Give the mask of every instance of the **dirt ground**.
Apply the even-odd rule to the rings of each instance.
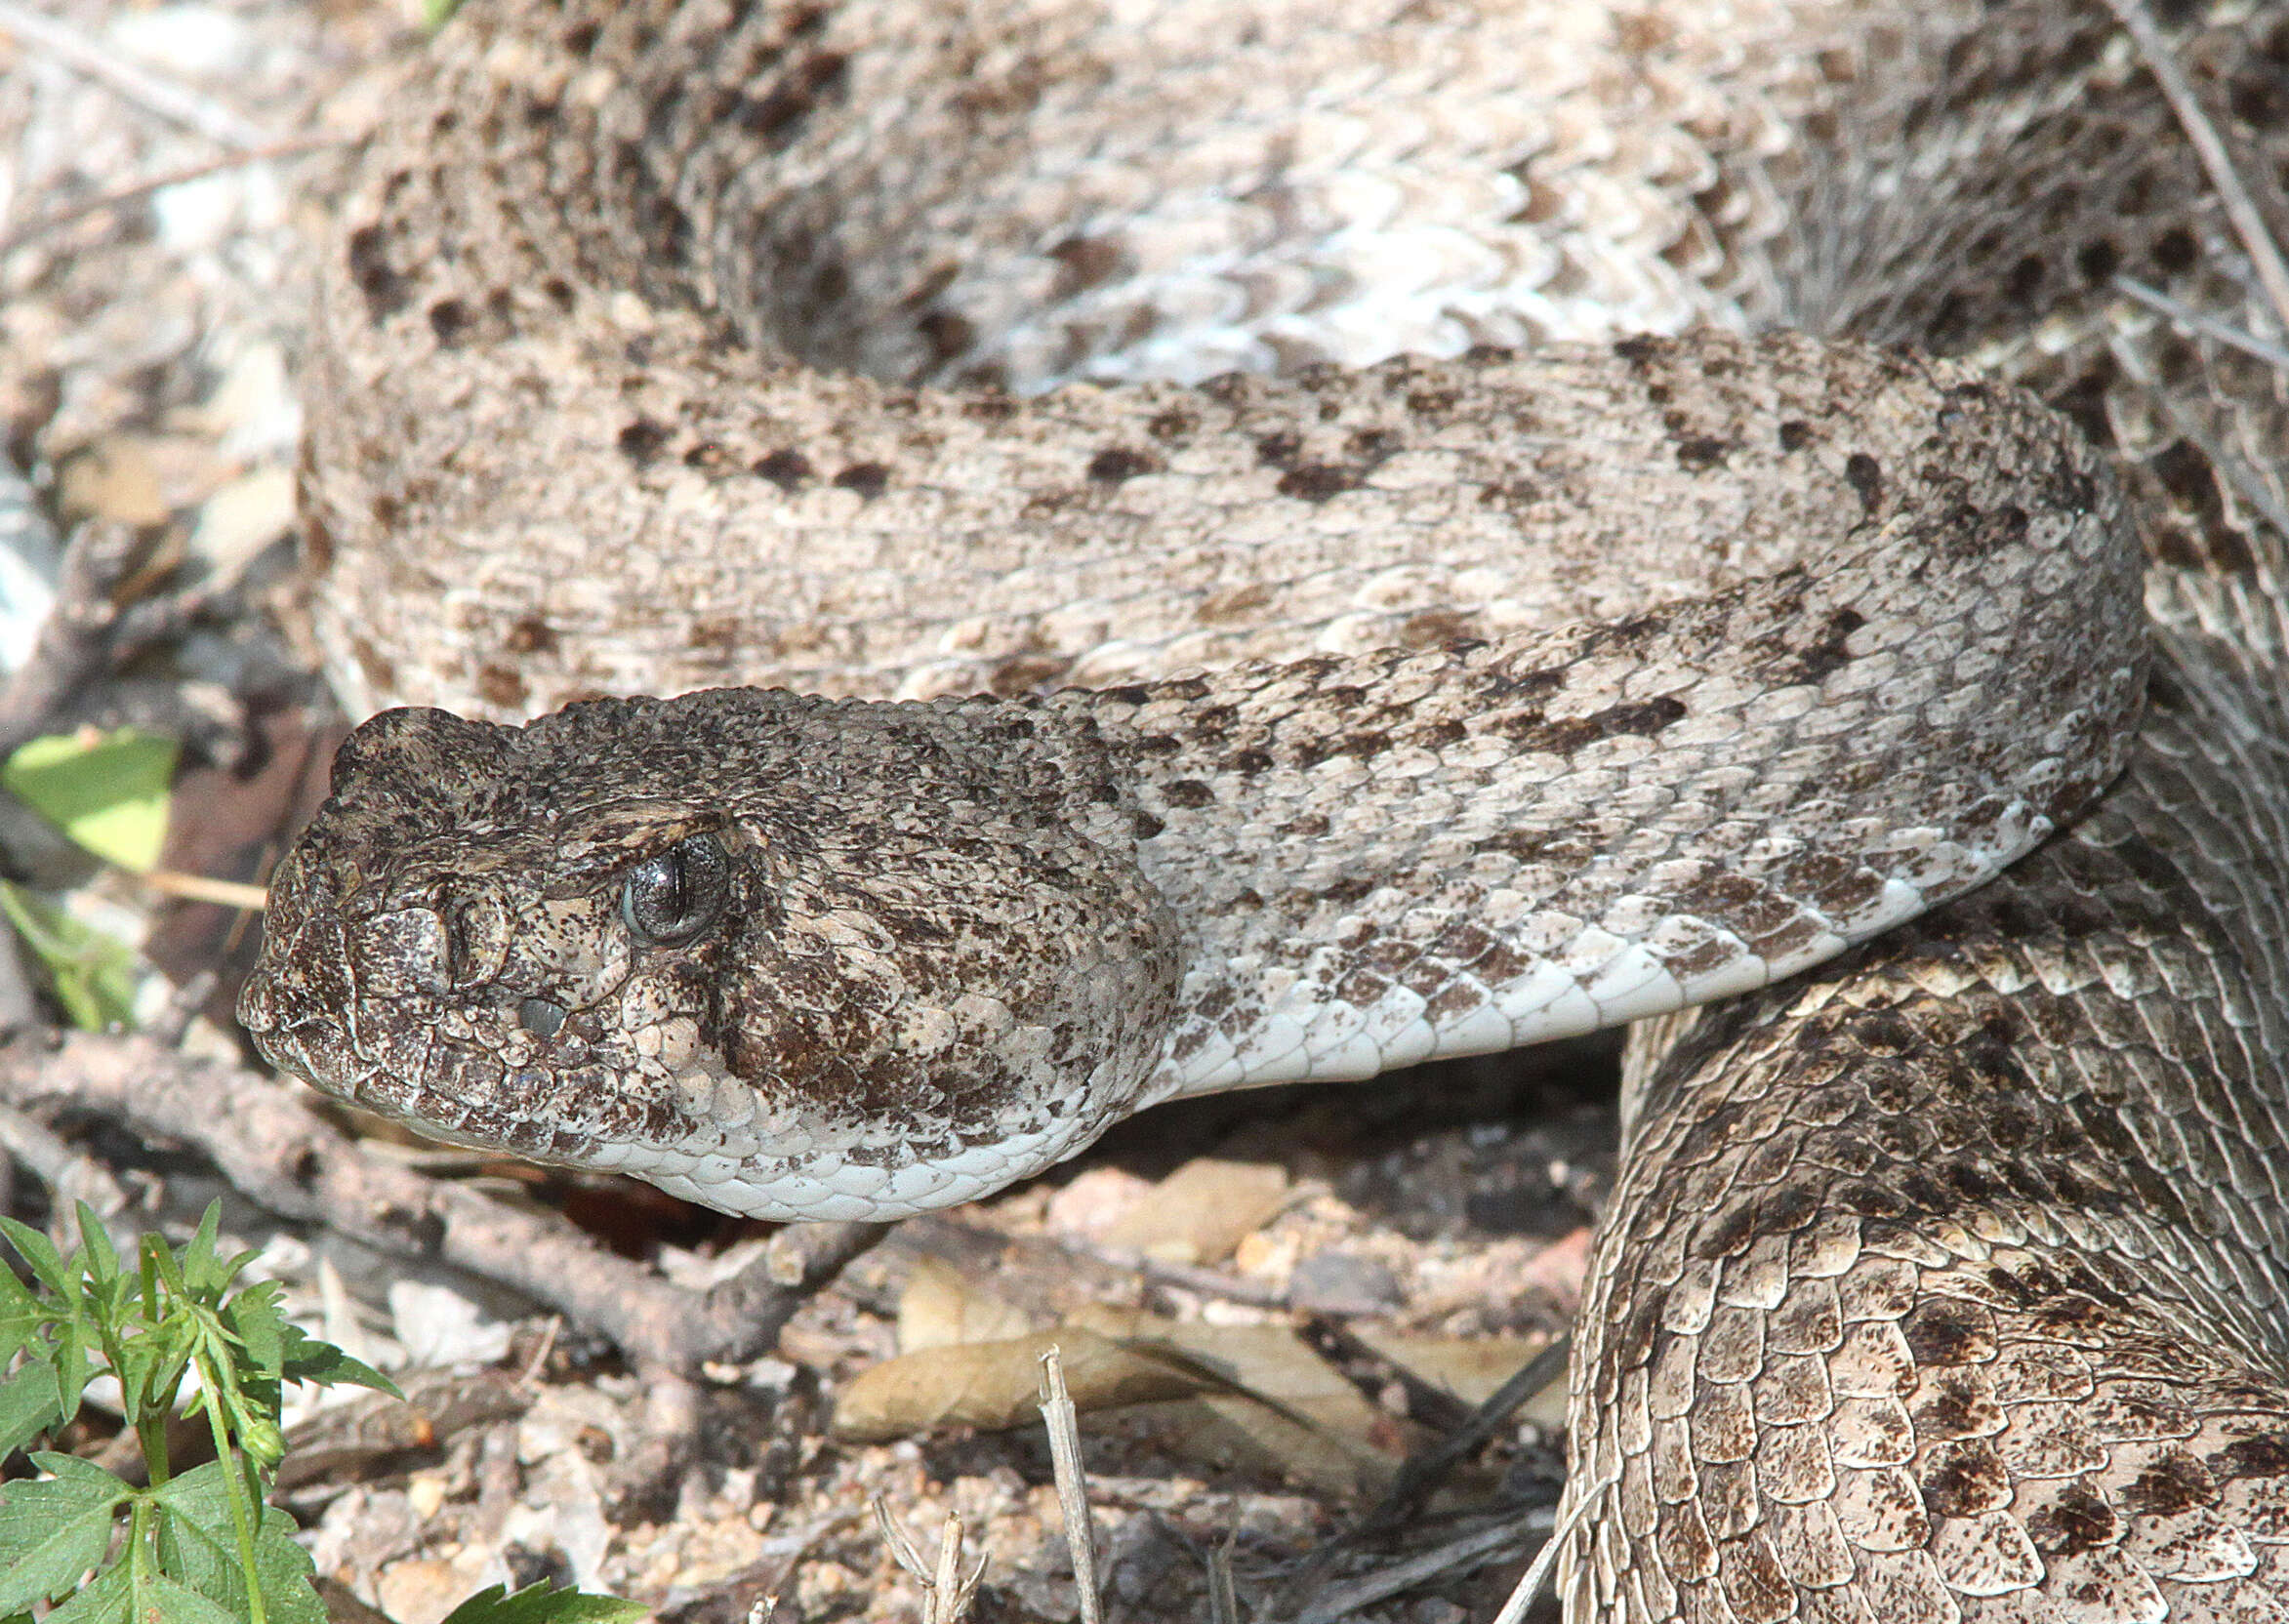
[[[918,1619],[923,1597],[877,1526],[878,1496],[929,1559],[952,1512],[984,1577],[966,1615],[979,1621],[1075,1618],[1075,1589],[1033,1392],[1042,1343],[1058,1344],[1076,1390],[1108,1618],[1206,1620],[1211,1558],[1227,1563],[1245,1619],[1350,1618],[1447,1624],[1491,1617],[1549,1523],[1562,1467],[1562,1395],[1545,1394],[1390,1533],[1337,1540],[1421,1448],[1565,1327],[1612,1164],[1611,1044],[1435,1069],[1362,1090],[1281,1090],[1152,1114],[1075,1165],[990,1202],[901,1228],[806,1303],[760,1358],[677,1360],[504,1282],[230,1194],[213,1163],[254,1125],[234,1117],[186,1147],[50,1077],[43,1108],[127,1201],[121,1222],[184,1229],[212,1195],[312,1327],[397,1375],[416,1410],[363,1399],[300,1420],[285,1494],[323,1574],[398,1624],[429,1624],[484,1584],[551,1578],[636,1598],[666,1621]],[[317,792],[343,720],[310,671],[293,547],[304,269],[347,139],[387,103],[376,66],[424,47],[418,17],[359,0],[0,4],[0,535],[21,537],[36,579],[41,538],[107,524],[144,547],[130,594],[194,585],[213,612],[70,702],[58,726],[127,720],[184,741],[166,869],[254,882]],[[566,1236],[606,1264],[701,1290],[772,1254],[770,1234],[624,1185],[542,1175],[374,1135],[361,1153]],[[177,1052],[232,1077],[254,1065],[227,1018],[258,931],[248,914],[92,871],[13,813],[0,823],[10,874],[69,898],[80,915],[141,943],[154,967],[146,1007],[203,996]],[[19,1175],[9,1208],[44,1222],[49,1187]],[[41,593],[8,569],[0,610],[35,616]],[[1384,1595],[1381,1577],[1413,1560],[1421,1579]],[[276,1111],[316,1113],[316,1098],[275,1089]]]

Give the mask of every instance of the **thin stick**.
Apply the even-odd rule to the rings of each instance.
[[[1571,1355],[1571,1334],[1561,1334],[1503,1381],[1475,1410],[1467,1422],[1406,1459],[1383,1499],[1349,1530],[1353,1538],[1396,1527],[1462,1459],[1476,1452],[1505,1425],[1513,1413],[1552,1384],[1564,1379]]]
[[[637,1361],[695,1371],[710,1362],[743,1362],[771,1348],[794,1312],[888,1228],[855,1223],[796,1225],[740,1274],[701,1293],[678,1287],[642,1264],[619,1256],[556,1214],[512,1206],[455,1181],[431,1179],[356,1144],[305,1106],[303,1092],[232,1065],[186,1055],[137,1035],[111,1035],[74,1032],[0,1045],[0,1102],[39,1111],[62,1102],[201,1149],[243,1195],[280,1215],[328,1227],[388,1254],[468,1270],[522,1292],[615,1344]]]
[[[949,1512],[943,1524],[937,1563],[926,1568],[916,1546],[892,1515],[885,1496],[878,1494],[870,1501],[879,1531],[895,1562],[921,1584],[924,1592],[924,1624],[958,1624],[967,1609],[985,1570],[986,1557],[982,1552],[976,1566],[965,1578],[961,1571],[961,1549],[964,1525],[959,1513]]]
[[[1083,1624],[1100,1624],[1101,1606],[1094,1566],[1093,1534],[1080,1451],[1077,1409],[1069,1396],[1062,1373],[1060,1351],[1053,1345],[1041,1356],[1042,1371],[1041,1406],[1051,1449],[1053,1474],[1076,1581]]]
[[[1551,1576],[1561,1545],[1560,1532],[1554,1530],[1523,1573],[1515,1589],[1493,1620],[1493,1624],[1519,1624]]]
[[[949,1511],[943,1525],[937,1564],[929,1583],[932,1615],[937,1624],[953,1624],[959,1616],[958,1595],[961,1589],[961,1545],[962,1522],[959,1513]]]
[[[23,223],[0,236],[0,259],[94,215],[134,204],[154,193],[236,168],[348,144],[352,138],[328,135],[294,138],[203,160],[78,201]]]
[[[243,148],[273,144],[276,138],[260,126],[213,101],[122,59],[121,55],[52,18],[11,0],[0,0],[0,27],[28,45],[162,118],[225,145]]]
[[[1236,1532],[1228,1530],[1224,1541],[1207,1552],[1206,1561],[1210,1624],[1242,1624],[1230,1558]]]
[[[52,1205],[59,1214],[70,1211],[75,1200],[86,1200],[102,1218],[111,1218],[128,1207],[131,1198],[102,1164],[81,1153],[49,1127],[11,1106],[0,1106],[0,1151],[39,1179],[52,1194]]]
[[[1512,1522],[1482,1528],[1322,1593],[1295,1618],[1295,1624],[1338,1624],[1379,1602],[1451,1573],[1474,1569],[1521,1543],[1521,1529]]]
[[[2179,66],[2168,45],[2146,12],[2142,0],[2107,0],[2107,5],[2132,39],[2145,64],[2163,92],[2217,192],[2284,331],[2289,331],[2289,270],[2250,191],[2244,186],[2222,139]]]
[[[2289,370],[2289,348],[2264,341],[2168,295],[2125,275],[2117,274],[2111,279],[2115,290],[2192,331],[2215,340],[2278,368]]]
[[[1526,1612],[1551,1578],[1557,1562],[1592,1504],[1592,1499],[1585,1495],[1556,1522],[1548,1538],[1525,1570],[1513,1592],[1492,1624],[1521,1624]]]
[[[879,1531],[896,1563],[911,1574],[927,1582],[929,1576],[921,1562],[919,1552],[891,1512],[885,1495],[878,1493],[870,1501]]]
[[[160,869],[140,873],[137,877],[149,886],[171,897],[259,912],[266,909],[266,888],[259,885]]]

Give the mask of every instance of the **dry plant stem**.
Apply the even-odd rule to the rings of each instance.
[[[1094,1564],[1093,1527],[1089,1512],[1084,1474],[1081,1459],[1077,1410],[1067,1391],[1058,1349],[1052,1347],[1042,1356],[1042,1388],[1041,1406],[1051,1451],[1053,1472],[1083,1624],[1097,1624],[1101,1606]]]
[[[2167,43],[2147,14],[2143,0],[2107,0],[2107,5],[2135,44],[2144,62],[2168,101],[2216,191],[2284,331],[2289,331],[2289,269],[2251,192],[2243,183],[2223,140],[2177,62]]]
[[[959,1514],[949,1513],[942,1531],[938,1563],[930,1587],[934,1624],[958,1624],[967,1614],[986,1567],[986,1557],[982,1550],[975,1566],[965,1578],[961,1571],[961,1558],[963,1523]]]
[[[83,1200],[105,1220],[128,1207],[130,1198],[106,1169],[42,1123],[12,1106],[0,1106],[0,1152],[45,1184],[54,1197],[53,1205],[60,1218]]]
[[[1224,1543],[1209,1549],[1206,1561],[1210,1624],[1240,1624],[1241,1618],[1231,1565],[1232,1533],[1228,1532]]]
[[[2278,368],[2289,370],[2289,348],[2264,341],[2211,316],[2159,290],[2119,273],[2111,279],[2115,290],[2176,322],[2184,328],[2228,345]]]
[[[1400,1361],[1376,1350],[1332,1312],[1315,1311],[1299,1332],[1313,1351],[1333,1363],[1354,1368],[1353,1381],[1364,1391],[1395,1387],[1406,1415],[1439,1442],[1472,1424],[1479,1414],[1478,1407]],[[1424,1443],[1413,1452],[1426,1455],[1436,1444]]]
[[[129,527],[108,521],[91,521],[76,530],[62,553],[57,598],[26,661],[0,687],[0,759],[44,731],[59,709],[108,669],[153,641],[173,634],[209,605],[210,593],[195,589],[121,609],[111,595],[140,563],[141,543]]]
[[[1554,1530],[1533,1559],[1501,1609],[1496,1615],[1493,1624],[1521,1624],[1527,1612],[1550,1579],[1557,1557],[1565,1544]]]
[[[145,111],[225,145],[244,148],[274,144],[274,139],[260,126],[216,102],[123,59],[118,51],[15,0],[0,0],[0,29],[13,34],[27,47],[108,88]]]
[[[1388,1494],[1354,1526],[1349,1536],[1354,1539],[1397,1527],[1458,1462],[1473,1454],[1497,1433],[1513,1413],[1553,1382],[1564,1379],[1572,1346],[1572,1336],[1562,1335],[1535,1355],[1480,1404],[1467,1424],[1439,1439],[1435,1443],[1410,1455],[1401,1468]]]
[[[1411,1558],[1384,1566],[1356,1580],[1326,1588],[1295,1619],[1295,1624],[1334,1624],[1357,1615],[1362,1609],[1449,1574],[1472,1570],[1491,1561],[1509,1558],[1520,1543],[1523,1527],[1519,1521],[1504,1520]]]
[[[1500,1430],[1516,1410],[1554,1382],[1564,1380],[1573,1343],[1570,1335],[1562,1335],[1529,1360],[1474,1409],[1467,1420],[1410,1454],[1400,1468],[1384,1497],[1348,1527],[1322,1543],[1284,1585],[1284,1599],[1301,1620],[1321,1616],[1331,1594],[1327,1576],[1345,1553],[1403,1526],[1453,1468],[1483,1447]]]
[[[294,157],[348,143],[347,138],[336,136],[305,136],[270,142],[184,166],[62,206],[0,234],[0,259],[48,237],[97,214],[134,205],[157,192],[249,165]]]
[[[266,905],[266,889],[259,885],[163,870],[150,870],[137,876],[150,888],[172,898],[208,903],[250,911],[262,911]]]
[[[188,1058],[139,1036],[70,1033],[46,1043],[23,1039],[0,1048],[0,1100],[26,1111],[65,1106],[88,1110],[199,1148],[244,1195],[281,1216],[326,1226],[389,1254],[437,1260],[520,1290],[639,1360],[689,1372],[710,1361],[739,1362],[766,1352],[795,1309],[881,1235],[882,1226],[822,1225],[797,1235],[795,1269],[769,1255],[706,1294],[688,1291],[604,1249],[559,1217],[516,1210],[470,1189],[429,1178],[362,1153],[356,1142],[309,1111],[294,1089],[234,1066]]]
[[[893,1516],[884,1495],[877,1494],[870,1501],[880,1535],[899,1565],[922,1584],[925,1598],[923,1613],[924,1624],[958,1624],[974,1595],[985,1566],[984,1555],[966,1580],[961,1573],[961,1553],[963,1525],[960,1514],[949,1512],[942,1526],[936,1564],[924,1564],[918,1548]]]
[[[1066,1249],[1112,1268],[1131,1272],[1150,1281],[1230,1301],[1269,1308],[1290,1307],[1289,1294],[1205,1267],[1156,1258],[1144,1253],[1070,1239],[1059,1243]]]
[[[348,1484],[374,1462],[410,1451],[439,1449],[461,1432],[521,1415],[531,1404],[535,1389],[522,1373],[498,1369],[430,1368],[398,1375],[404,1400],[373,1393],[318,1412],[290,1431],[287,1453],[278,1470],[276,1485],[283,1492],[313,1485],[333,1492]]]

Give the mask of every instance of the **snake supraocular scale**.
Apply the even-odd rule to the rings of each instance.
[[[2231,326],[2272,321],[2174,114],[2103,7],[2032,0],[2010,6],[472,6],[363,166],[324,263],[307,503],[323,634],[348,703],[438,705],[509,720],[594,695],[763,681],[792,689],[579,705],[519,730],[421,710],[380,717],[346,746],[332,800],[280,873],[245,1023],[281,1066],[445,1136],[634,1172],[717,1205],[790,1216],[882,1214],[961,1198],[1043,1165],[1154,1098],[1498,1048],[1765,986],[1967,888],[2087,812],[1999,882],[1820,971],[1637,1043],[1638,1102],[1580,1331],[1565,1586],[1574,1618],[2119,1619],[2281,1617],[2289,1510],[2289,1396],[2283,1390],[2281,719],[2279,378],[2214,335],[2183,336],[2115,291],[2119,272]],[[2173,43],[2266,196],[2289,164],[2289,25],[2270,8],[2214,6]],[[1813,328],[1973,356],[2070,416],[1958,364],[1799,337],[1581,340],[1697,322]]]

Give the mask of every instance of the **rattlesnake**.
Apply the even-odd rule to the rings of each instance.
[[[1574,1618],[2260,1618],[2289,1608],[2283,1155],[2279,549],[2281,385],[2263,362],[2148,315],[2117,272],[2238,325],[2268,321],[2177,117],[2106,11],[2072,4],[1667,7],[691,4],[477,7],[451,26],[348,192],[323,275],[305,510],[334,680],[357,709],[403,701],[505,719],[581,701],[523,731],[419,709],[377,717],[344,749],[332,800],[280,872],[244,1023],[282,1067],[451,1137],[632,1172],[733,1209],[795,1217],[890,1213],[964,1198],[1040,1167],[1154,1098],[1503,1047],[1763,986],[1978,883],[2081,814],[2003,880],[1820,971],[1636,1038],[1629,1142],[1579,1328],[1563,1584]],[[2173,42],[2261,187],[2289,167],[2289,20],[2221,4]],[[1965,354],[2066,407],[2072,423],[1968,366],[1843,341],[1611,335],[1691,325],[1800,327]],[[587,702],[741,679],[797,690]]]

